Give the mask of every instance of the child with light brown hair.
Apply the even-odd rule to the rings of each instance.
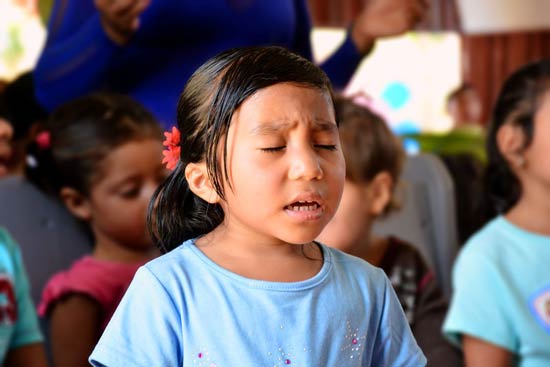
[[[346,161],[346,176],[343,194],[339,207],[334,217],[324,229],[319,238],[321,242],[361,258],[383,269],[390,280],[405,312],[416,340],[426,356],[430,365],[458,366],[461,362],[460,354],[444,338],[440,330],[447,308],[447,304],[432,271],[425,262],[420,253],[410,244],[394,236],[378,237],[371,232],[375,221],[387,215],[399,207],[395,192],[404,161],[404,154],[399,140],[391,131],[384,120],[379,116],[348,98],[338,96],[335,100],[335,107],[343,153]]]

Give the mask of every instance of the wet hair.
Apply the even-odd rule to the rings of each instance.
[[[392,132],[384,119],[368,108],[354,102],[349,98],[338,96],[335,100],[335,111],[339,127],[341,144],[346,163],[346,179],[358,184],[367,184],[379,173],[385,171],[389,173],[394,183],[398,183],[402,169],[405,155],[400,140]],[[398,201],[392,192],[392,198],[382,212],[382,216],[386,215],[398,207]],[[394,192],[397,185],[394,184]]]
[[[47,193],[58,195],[62,187],[72,187],[83,195],[88,196],[94,183],[102,177],[102,163],[113,150],[129,142],[150,139],[162,140],[162,132],[159,124],[148,110],[130,97],[112,93],[97,93],[78,98],[64,104],[52,112],[44,127],[50,137],[48,146],[39,146],[36,142],[30,147],[26,174],[29,179]]]
[[[208,175],[218,195],[224,200],[223,182],[229,183],[226,160],[227,150],[225,139],[234,113],[246,99],[261,89],[281,83],[291,83],[324,91],[332,96],[332,88],[326,74],[317,66],[310,61],[281,47],[272,46],[231,49],[215,56],[198,68],[190,78],[180,96],[177,111],[177,121],[181,136],[180,146],[181,148],[180,159],[175,169],[154,194],[149,208],[148,223],[153,240],[163,252],[167,252],[189,239],[208,233],[221,224],[224,218],[223,210],[219,204],[209,204],[191,191],[185,177],[185,168],[188,163],[206,162]],[[224,144],[221,150],[220,142]]]
[[[550,92],[550,59],[545,59],[540,61],[528,64],[520,68],[506,79],[501,89],[494,107],[492,119],[488,132],[487,142],[488,165],[486,170],[485,183],[491,207],[491,215],[503,213],[512,208],[520,198],[522,193],[521,183],[514,173],[506,159],[501,153],[497,143],[497,132],[505,124],[512,124],[519,127],[524,135],[524,142],[523,149],[527,148],[531,143],[534,131],[534,117],[540,106],[544,94]]]

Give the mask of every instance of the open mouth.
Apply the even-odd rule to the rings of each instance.
[[[319,203],[315,201],[300,201],[293,203],[285,207],[286,210],[297,211],[313,211],[317,210],[321,207]]]
[[[316,221],[323,217],[325,210],[321,202],[313,201],[300,200],[292,203],[284,207],[285,212],[291,217],[301,222]]]

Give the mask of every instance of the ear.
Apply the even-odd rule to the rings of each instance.
[[[61,199],[70,212],[75,216],[80,219],[84,221],[88,221],[92,218],[92,213],[89,200],[82,194],[74,188],[67,187],[63,187],[60,192]]]
[[[519,126],[510,123],[506,123],[499,128],[497,132],[496,140],[499,150],[511,166],[517,168],[522,167],[525,163],[525,159],[523,154],[524,138],[524,134],[522,130]]]
[[[185,176],[188,183],[189,187],[193,193],[207,202],[211,204],[219,203],[220,198],[216,192],[208,175],[206,164],[204,161],[199,163],[189,163],[185,168]]]
[[[377,174],[370,182],[367,187],[367,195],[369,206],[369,214],[376,217],[382,214],[384,210],[391,200],[394,182],[388,171],[382,171]]]

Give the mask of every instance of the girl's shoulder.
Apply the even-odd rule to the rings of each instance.
[[[461,252],[465,253],[476,252],[480,252],[486,255],[496,255],[511,250],[516,246],[528,243],[535,245],[539,243],[548,243],[549,239],[537,234],[529,232],[517,226],[511,222],[503,215],[499,215],[487,223],[469,238],[463,247]]]
[[[52,305],[60,299],[67,295],[76,293],[85,295],[103,305],[110,304],[121,295],[128,286],[137,270],[143,263],[118,263],[95,259],[91,256],[87,255],[75,261],[69,269],[54,274],[47,282],[42,292],[41,301],[38,307],[39,314],[43,316],[47,315]]]
[[[321,244],[324,253],[327,261],[331,262],[332,267],[336,273],[343,272],[349,276],[359,279],[366,280],[369,282],[375,282],[385,281],[387,278],[383,270],[358,257],[346,253],[340,250]]]

